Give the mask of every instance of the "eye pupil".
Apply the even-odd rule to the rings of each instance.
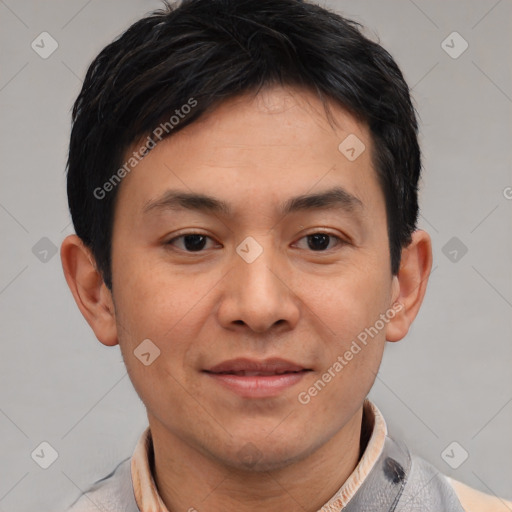
[[[308,247],[312,250],[322,250],[328,247],[330,240],[330,236],[326,234],[320,233],[316,233],[308,236]]]
[[[192,234],[184,236],[184,244],[187,250],[192,251],[197,251],[203,249],[206,242],[206,237],[202,235],[198,234]]]

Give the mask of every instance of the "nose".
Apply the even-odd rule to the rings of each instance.
[[[219,322],[227,329],[249,329],[257,333],[263,333],[270,330],[284,330],[293,329],[298,321],[300,313],[300,301],[296,291],[291,270],[269,243],[264,246],[262,238],[258,238],[255,244],[253,239],[246,245],[241,244],[233,255],[231,269],[224,282],[224,289],[218,311]],[[253,260],[255,249],[258,256]]]

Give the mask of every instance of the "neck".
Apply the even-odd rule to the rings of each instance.
[[[191,446],[167,430],[161,423],[149,416],[153,449],[150,464],[160,497],[170,512],[185,511],[195,511],[223,512],[234,509],[238,512],[269,511],[281,511],[314,512],[320,509],[340,488],[356,467],[368,438],[367,433],[361,429],[363,410],[362,406],[345,426],[314,452],[297,461],[278,469],[267,471],[242,470],[228,466]]]

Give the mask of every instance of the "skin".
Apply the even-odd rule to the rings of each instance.
[[[171,510],[247,511],[264,510],[316,511],[331,498],[358,464],[363,402],[376,378],[386,341],[396,342],[405,336],[423,300],[432,263],[430,237],[419,229],[403,252],[399,274],[391,275],[384,197],[371,160],[372,143],[368,128],[339,106],[331,103],[337,126],[329,124],[321,102],[311,92],[294,88],[273,88],[225,101],[215,111],[158,144],[122,181],[115,213],[112,252],[113,294],[106,288],[90,252],[74,234],[65,239],[60,250],[65,276],[80,310],[100,342],[111,347],[119,343],[131,381],[146,407],[155,449],[155,480],[164,503]],[[260,360],[278,356],[311,369],[300,382],[271,398],[245,398],[221,386],[201,370],[237,356]],[[298,401],[299,393],[308,390],[364,330],[397,303],[403,308],[307,405]],[[361,207],[298,211],[285,216],[278,213],[279,204],[294,196],[323,191],[338,185],[361,202]],[[144,207],[170,189],[207,194],[229,203],[234,214],[152,208],[143,214]],[[337,148],[349,134],[355,134],[367,147],[355,161],[349,161]],[[162,351],[150,366],[143,365],[132,353],[147,337]],[[248,235],[254,238],[264,251],[254,262],[248,264],[235,250]],[[181,235],[194,231],[209,236],[202,252],[188,252]],[[333,235],[326,250],[311,250],[307,235],[323,233]],[[257,454],[250,468],[243,460],[248,449]]]

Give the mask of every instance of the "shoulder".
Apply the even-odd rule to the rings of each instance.
[[[512,501],[508,501],[479,491],[449,477],[445,477],[456,493],[466,512],[512,512]]]
[[[131,458],[127,458],[122,461],[115,467],[113,471],[90,486],[71,506],[66,512],[138,512],[133,492],[133,488],[131,474]]]
[[[447,512],[512,512],[512,502],[481,492],[443,474],[434,466],[419,456],[411,455],[411,464],[408,476],[396,509],[397,512],[436,512],[440,510]]]
[[[444,512],[466,512],[455,491],[449,483],[444,475],[438,471],[435,467],[422,458],[411,454],[410,457],[410,465],[403,489],[397,504],[396,512],[438,512],[442,510]]]

